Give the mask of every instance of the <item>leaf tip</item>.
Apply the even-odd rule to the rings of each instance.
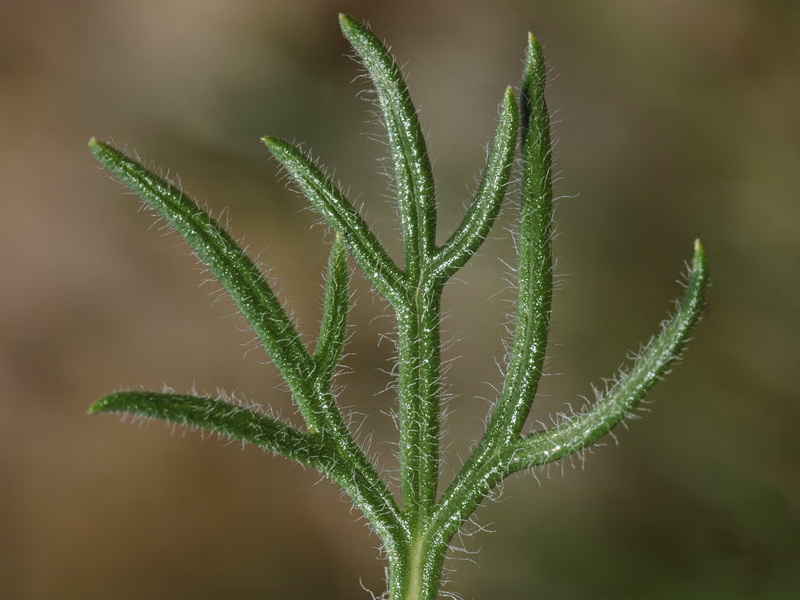
[[[699,239],[694,240],[694,253],[691,268],[692,273],[700,272],[705,273],[707,270],[707,259],[705,250]]]
[[[695,255],[696,255],[700,254],[705,255],[705,251],[699,239],[695,239],[694,243],[694,247]]]
[[[263,136],[261,140],[274,157],[279,158],[287,154],[286,142],[280,138],[272,136]]]
[[[91,415],[114,412],[124,410],[123,402],[125,397],[130,393],[126,392],[119,392],[107,395],[94,402],[88,409],[87,414]]]
[[[705,249],[699,239],[695,239],[694,244],[693,267],[702,266],[706,264],[706,254]]]
[[[518,117],[518,108],[514,91],[511,85],[506,87],[500,106],[501,114],[506,113],[512,113],[515,117],[515,121]]]
[[[541,45],[539,41],[530,31],[528,34],[528,42],[526,50],[525,63],[525,67],[524,71],[535,79],[539,79],[544,74],[544,53]]]
[[[543,50],[539,41],[534,35],[533,33],[529,32],[528,35],[527,45],[527,49],[528,61],[533,62],[540,62],[542,59]]]
[[[104,153],[107,149],[106,145],[93,136],[90,139],[88,143],[88,147],[91,153],[99,160]]]
[[[338,17],[339,19],[340,26],[343,30],[348,31],[358,27],[358,21],[351,16],[345,13],[339,13]]]
[[[95,402],[91,405],[87,411],[87,415],[93,415],[102,413],[106,411],[105,406],[102,399]]]
[[[271,136],[264,136],[260,138],[262,142],[267,148],[267,149],[274,153],[278,149],[279,145],[279,138]]]

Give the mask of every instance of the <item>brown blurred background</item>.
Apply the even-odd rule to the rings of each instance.
[[[576,468],[558,466],[507,481],[504,501],[481,507],[476,520],[494,530],[462,541],[471,554],[449,563],[457,570],[448,589],[468,599],[800,598],[799,565],[798,262],[798,3],[771,1],[379,2],[303,0],[1,0],[0,5],[0,428],[0,598],[11,599],[369,598],[359,584],[380,594],[384,575],[374,538],[331,484],[285,460],[156,423],[141,427],[85,412],[92,400],[120,388],[222,389],[272,406],[294,420],[290,399],[229,302],[219,297],[176,234],[165,235],[94,162],[85,146],[90,135],[139,152],[147,162],[179,176],[187,191],[230,218],[231,228],[267,266],[310,341],[316,331],[328,234],[276,171],[258,137],[267,134],[297,139],[334,170],[385,242],[397,249],[397,233],[378,158],[384,154],[372,106],[355,97],[366,88],[335,21],[340,10],[368,21],[404,64],[436,164],[442,238],[454,228],[479,174],[503,89],[518,80],[527,30],[541,39],[552,67],[551,103],[558,142],[558,275],[551,357],[534,418],[541,419],[584,396],[654,331],[682,290],[676,281],[700,236],[712,264],[711,308],[682,364],[652,394],[651,412]],[[511,294],[502,261],[513,262],[511,202],[486,247],[445,296],[451,367],[446,480],[480,427],[498,377]],[[359,279],[342,403],[354,412],[382,468],[393,470],[392,393],[383,393],[392,348],[378,337],[392,325],[385,308]]]

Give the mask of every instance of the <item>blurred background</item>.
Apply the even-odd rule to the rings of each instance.
[[[434,159],[440,203],[440,241],[456,226],[479,176],[505,85],[518,83],[527,30],[541,39],[553,72],[549,96],[557,142],[558,281],[548,373],[531,419],[546,421],[569,402],[576,407],[650,335],[671,308],[697,236],[707,248],[713,276],[709,310],[680,366],[652,393],[647,416],[590,455],[585,465],[557,465],[508,480],[503,501],[480,507],[476,521],[494,531],[455,541],[474,554],[454,553],[449,590],[467,599],[799,598],[800,530],[797,367],[800,362],[798,207],[800,140],[797,3],[789,1],[594,1],[390,2],[299,0],[1,0],[0,22],[0,598],[20,600],[59,599],[367,598],[384,590],[378,542],[333,485],[283,459],[155,422],[133,427],[113,416],[86,416],[91,401],[123,388],[222,390],[269,405],[296,423],[292,402],[231,304],[216,292],[177,235],[165,233],[132,197],[100,170],[85,147],[90,136],[112,141],[180,180],[184,188],[222,217],[265,265],[310,342],[316,332],[329,234],[278,172],[258,138],[269,133],[299,141],[328,165],[396,256],[398,233],[379,158],[385,154],[374,105],[359,98],[368,87],[338,30],[338,11],[366,19],[404,65]],[[486,246],[445,294],[450,391],[445,484],[478,434],[497,385],[512,297],[504,262],[513,264],[514,201],[510,201]],[[396,469],[388,378],[393,348],[379,337],[392,328],[387,309],[356,275],[352,334],[342,399],[383,470]]]

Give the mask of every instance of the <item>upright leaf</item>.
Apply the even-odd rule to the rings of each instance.
[[[494,139],[487,160],[487,164],[473,202],[460,225],[447,242],[437,252],[433,269],[441,278],[448,278],[464,265],[475,253],[486,238],[499,211],[506,189],[515,152],[515,147],[519,125],[519,115],[513,92],[509,86],[506,90],[500,106],[500,115]]]
[[[520,201],[519,260],[517,271],[518,294],[516,322],[504,387],[491,418],[490,428],[496,438],[507,441],[519,434],[529,413],[541,374],[548,337],[552,292],[552,202],[550,120],[545,98],[546,69],[541,48],[535,38],[529,34],[521,90],[522,155],[522,175]]]
[[[405,267],[411,281],[416,281],[422,262],[428,259],[434,250],[436,226],[436,210],[434,202],[434,182],[429,158],[415,108],[399,68],[389,52],[376,36],[365,26],[349,16],[340,14],[340,23],[342,30],[368,71],[375,87],[388,136],[389,146],[394,166],[394,180],[404,245]]]
[[[324,389],[329,390],[334,372],[340,360],[346,337],[349,302],[347,259],[343,237],[338,233],[329,255],[328,268],[325,289],[323,315],[317,342],[313,355],[315,366],[315,378]]]

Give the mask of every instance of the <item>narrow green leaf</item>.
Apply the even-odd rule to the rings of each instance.
[[[328,449],[315,437],[302,432],[287,424],[258,413],[253,410],[208,397],[139,391],[127,391],[109,395],[95,402],[89,409],[89,414],[120,412],[206,429],[261,448],[325,472],[330,471],[333,465],[332,456]]]
[[[509,472],[555,461],[593,444],[619,423],[637,406],[640,401],[679,356],[691,332],[702,314],[708,282],[708,268],[704,250],[697,240],[686,291],[675,315],[665,322],[659,335],[652,339],[628,373],[620,378],[592,407],[561,425],[525,436],[512,450]]]
[[[316,366],[315,377],[325,389],[329,390],[335,370],[341,358],[346,336],[349,306],[349,276],[347,268],[347,256],[343,237],[338,233],[329,256],[327,276],[326,281],[323,314],[317,343],[313,354],[313,358]]]
[[[499,211],[505,192],[514,155],[519,122],[518,110],[511,87],[507,88],[500,106],[500,117],[483,176],[473,202],[458,228],[443,247],[439,249],[436,255],[433,270],[446,279],[450,277],[472,257],[484,241]]]
[[[546,70],[541,47],[533,36],[529,35],[521,88],[522,142],[522,174],[520,207],[519,260],[517,271],[518,291],[516,325],[504,387],[492,417],[489,428],[497,438],[507,441],[519,434],[529,413],[541,375],[549,331],[552,290],[552,202],[550,120],[545,98]]]
[[[367,27],[351,17],[341,13],[340,22],[342,30],[368,71],[375,87],[388,136],[390,151],[394,165],[394,176],[405,255],[405,269],[412,281],[417,281],[419,271],[434,250],[436,227],[436,209],[434,201],[434,181],[425,142],[411,98],[398,66],[384,45]]]
[[[313,364],[294,326],[260,270],[219,224],[180,189],[152,173],[143,166],[116,149],[93,138],[88,145],[99,162],[122,183],[133,191],[177,230],[227,291],[241,312],[250,324],[299,402],[307,402],[309,395],[308,383]]]
[[[368,518],[388,547],[396,550],[406,539],[405,527],[391,493],[372,467],[364,468],[362,454],[350,457],[337,456],[338,449],[335,441],[324,436],[301,432],[292,426],[247,408],[213,398],[144,391],[127,391],[109,395],[95,402],[89,409],[89,414],[96,414],[117,412],[205,429],[263,449],[284,457],[315,468],[341,485]]]
[[[267,148],[293,178],[303,193],[334,230],[342,235],[350,252],[359,266],[374,285],[394,306],[406,302],[404,274],[391,259],[370,230],[367,224],[341,192],[314,164],[306,155],[285,140],[267,136],[262,139]]]
[[[497,473],[501,455],[499,449],[515,442],[528,416],[541,374],[547,339],[552,290],[551,227],[552,216],[551,161],[549,126],[549,115],[545,100],[546,71],[540,46],[529,33],[521,87],[522,169],[520,212],[517,315],[512,346],[503,389],[493,409],[483,437],[478,446],[444,495],[440,511],[460,510],[465,489],[484,488],[479,482],[492,473]],[[474,496],[476,502],[481,496]]]
[[[396,545],[406,537],[405,528],[400,512],[388,487],[350,433],[331,391],[333,378],[341,357],[346,338],[349,303],[349,279],[346,248],[342,235],[338,233],[330,252],[326,282],[323,316],[317,343],[313,356],[315,363],[314,387],[320,400],[320,432],[327,436],[328,444],[337,455],[336,468],[330,473],[346,490],[365,514],[381,536],[389,543]]]

